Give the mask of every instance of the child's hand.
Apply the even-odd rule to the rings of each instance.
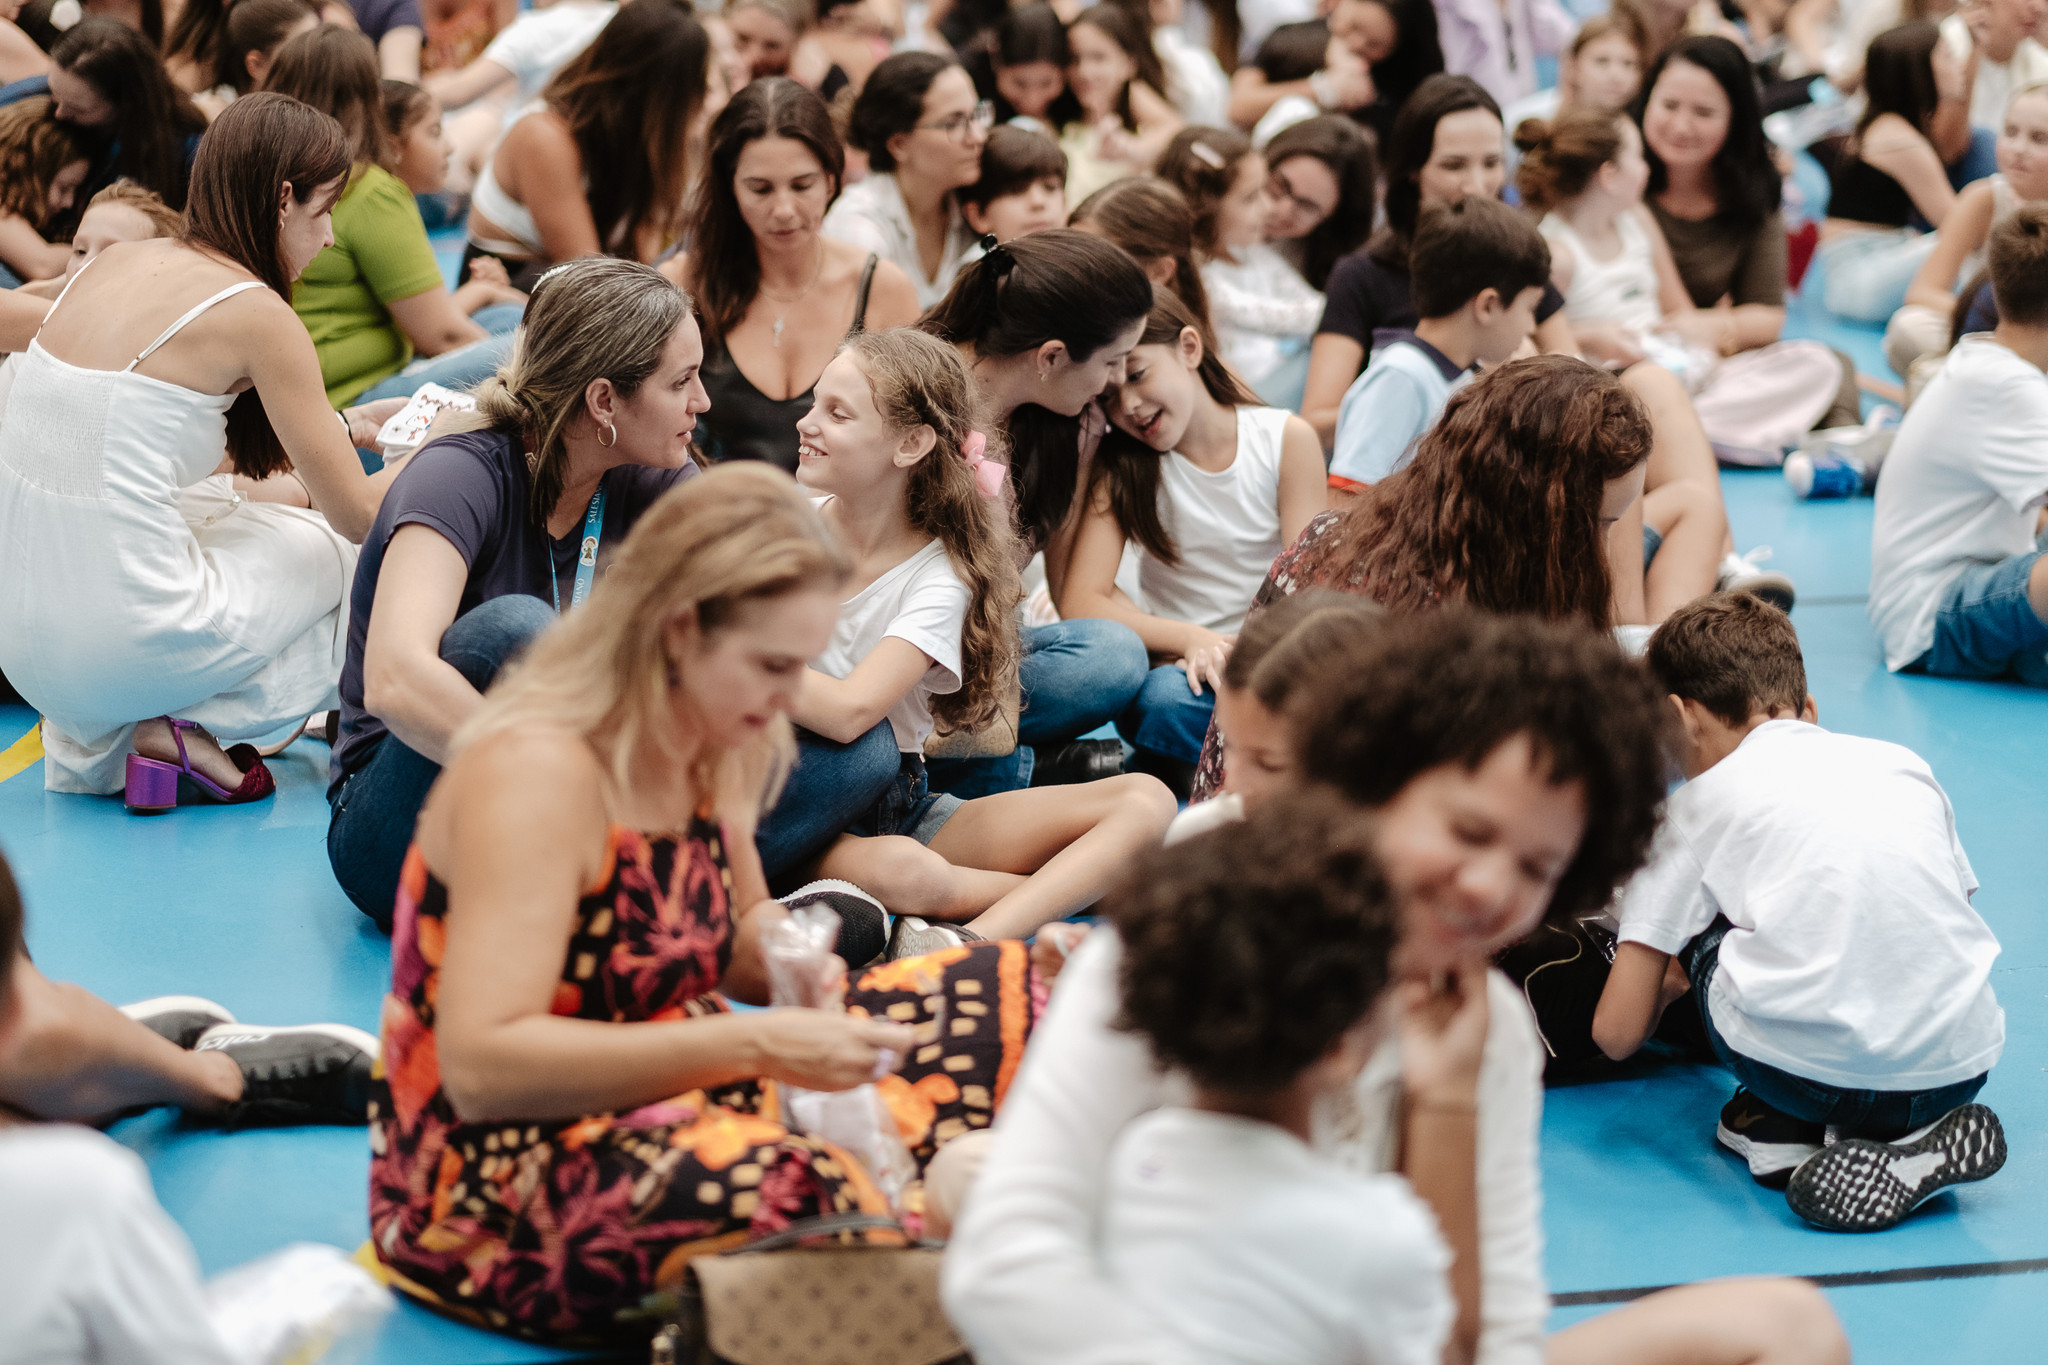
[[[1469,1107],[1474,1105],[1489,1020],[1484,959],[1465,962],[1434,991],[1425,983],[1412,981],[1399,984],[1395,1003],[1402,1050],[1404,1090],[1412,1104]]]
[[[510,288],[509,275],[502,261],[493,256],[481,255],[472,260],[467,277],[472,282]]]
[[[1041,926],[1030,947],[1030,962],[1049,991],[1072,954],[1091,931],[1090,926],[1067,922],[1056,922]]]
[[[1214,690],[1222,687],[1221,673],[1233,647],[1235,638],[1192,627],[1192,634],[1180,663],[1186,674],[1193,695],[1202,695],[1204,681]]]
[[[1591,324],[1573,329],[1581,351],[1590,359],[1604,366],[1620,369],[1629,367],[1645,359],[1645,353],[1630,335],[1620,328],[1609,325]],[[1674,331],[1679,329],[1674,322]]]

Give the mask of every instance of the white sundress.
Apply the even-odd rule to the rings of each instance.
[[[348,595],[358,551],[315,511],[237,499],[229,475],[215,473],[226,452],[226,415],[236,396],[206,394],[135,372],[136,367],[209,307],[261,283],[249,281],[222,290],[185,313],[121,371],[84,369],[53,357],[36,339],[22,356],[0,425],[0,670],[42,715],[47,790],[118,794],[136,723],[165,715],[196,721],[227,743],[262,738],[317,710],[333,708],[345,655]]]

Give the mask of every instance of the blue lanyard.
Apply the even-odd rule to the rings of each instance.
[[[580,606],[588,596],[593,582],[606,496],[601,484],[592,499],[586,516],[572,589],[571,607]],[[562,611],[553,547],[550,541],[547,553],[554,605],[558,613]]]

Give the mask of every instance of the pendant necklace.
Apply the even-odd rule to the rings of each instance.
[[[809,283],[798,293],[786,298],[768,289],[764,283],[759,286],[761,293],[772,301],[784,305],[783,313],[777,316],[771,327],[771,344],[777,350],[780,346],[788,307],[802,301],[815,287],[821,275],[826,252],[821,238],[817,241],[818,259]]]

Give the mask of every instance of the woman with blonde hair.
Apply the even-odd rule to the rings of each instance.
[[[617,1318],[687,1261],[832,1211],[887,1212],[890,1196],[858,1156],[786,1128],[772,1083],[833,1092],[876,1081],[918,1168],[954,1137],[990,1125],[1035,1020],[1038,988],[1022,942],[978,944],[825,982],[827,1006],[732,1012],[724,999],[766,1003],[765,936],[786,914],[769,896],[752,835],[792,756],[791,722],[809,661],[827,645],[851,564],[787,474],[747,462],[715,469],[652,507],[623,545],[587,605],[554,626],[458,732],[455,754],[422,813],[398,894],[382,1076],[371,1094],[371,1242],[403,1290],[477,1322],[563,1343],[632,1334]],[[914,1226],[919,1200],[895,1193]]]
[[[48,97],[30,97],[0,109],[0,263],[16,278],[0,282],[8,286],[61,274],[72,251],[67,243],[46,240],[44,234],[52,222],[68,213],[93,166],[88,151],[71,126],[55,120]]]
[[[409,477],[398,479],[364,542],[351,600],[338,733],[330,766],[328,850],[338,880],[357,908],[388,929],[401,862],[422,802],[450,751],[452,734],[475,712],[497,671],[561,611],[582,600],[636,520],[665,492],[697,471],[690,457],[692,431],[709,403],[700,380],[703,344],[686,296],[650,266],[593,256],[557,267],[540,279],[509,363],[478,392],[478,415],[450,420]]]

